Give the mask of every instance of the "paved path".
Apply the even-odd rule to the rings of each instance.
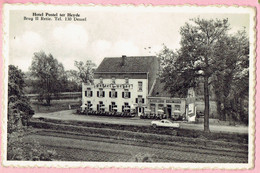
[[[37,113],[32,117],[37,118],[41,118],[39,117],[45,118],[61,120],[70,120],[81,121],[92,122],[105,123],[116,124],[129,125],[150,126],[152,120],[146,119],[140,119],[136,117],[132,118],[109,117],[97,116],[92,116],[80,115],[74,114],[75,110],[68,110],[64,111],[61,111],[49,113]],[[234,126],[214,125],[210,125],[210,131],[213,132],[235,133],[244,134],[248,134],[248,127],[246,126]],[[185,122],[180,122],[180,128],[182,129],[186,129],[203,130],[203,124],[193,124]]]

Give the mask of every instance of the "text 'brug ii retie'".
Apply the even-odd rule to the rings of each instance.
[[[53,12],[55,13],[49,12],[44,12],[38,13],[34,12],[33,11],[32,16],[24,16],[23,20],[30,21],[87,21],[87,17],[83,17],[78,13],[63,13]]]

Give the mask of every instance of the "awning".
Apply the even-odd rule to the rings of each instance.
[[[159,113],[164,113],[164,111],[160,109],[156,111]]]
[[[114,110],[115,110],[119,109],[116,107],[111,108]]]
[[[132,104],[131,107],[131,109],[134,109],[138,106],[133,104]]]
[[[124,110],[130,110],[130,108],[129,107],[125,107]]]
[[[172,112],[177,113],[181,113],[181,111],[179,110],[175,110]]]
[[[151,110],[149,109],[144,109],[144,112],[151,112]]]
[[[104,109],[105,109],[105,106],[102,106],[99,108]]]
[[[80,106],[83,108],[84,108],[88,107],[85,105]]]

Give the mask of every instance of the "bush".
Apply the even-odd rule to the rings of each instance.
[[[17,160],[36,161],[40,161],[38,160],[45,161],[51,161],[57,154],[55,150],[47,150],[42,146],[39,145],[38,141],[34,140],[30,143],[25,143],[23,137],[24,139],[24,135],[29,132],[29,130],[25,130],[23,129],[18,132],[14,132],[10,134],[8,134],[7,151],[7,160]]]

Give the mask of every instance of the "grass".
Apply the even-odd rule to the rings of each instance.
[[[217,106],[215,101],[210,101],[210,118],[218,118],[217,110]],[[196,101],[196,108],[197,112],[202,112],[203,114],[205,106],[204,101]]]
[[[74,109],[81,106],[81,100],[77,99],[63,99],[61,100],[52,100],[51,102],[51,106],[47,106],[44,102],[40,102],[36,100],[31,100],[31,105],[35,113],[47,113],[59,111],[65,110],[69,110],[69,104],[73,110]]]

